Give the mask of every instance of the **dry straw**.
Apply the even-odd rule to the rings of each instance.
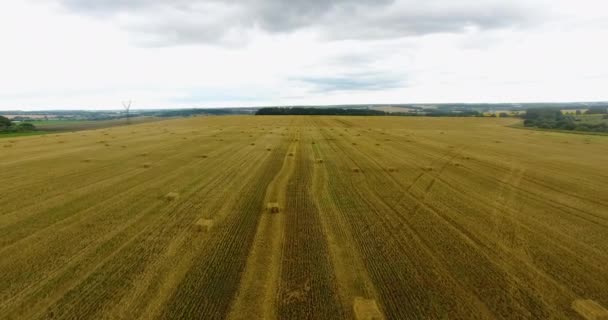
[[[356,320],[381,320],[385,319],[378,306],[375,300],[371,299],[367,299],[360,297],[356,297],[354,301],[353,306],[354,315]]]
[[[587,300],[577,299],[579,300],[574,300],[571,307],[585,319],[590,320],[608,320],[608,311],[595,301],[591,300]]]

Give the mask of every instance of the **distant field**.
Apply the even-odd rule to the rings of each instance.
[[[127,120],[123,118],[124,119],[102,120],[51,120],[31,121],[29,122],[35,125],[37,129],[44,131],[74,131],[104,128],[125,125],[127,124]],[[159,118],[151,117],[134,117],[129,120],[131,124],[135,124],[161,120]]]
[[[75,132],[0,140],[0,319],[355,319],[366,314],[382,319],[580,319],[571,306],[575,300],[588,298],[608,307],[608,137],[523,130],[508,127],[520,120],[492,118],[234,116],[179,119]]]

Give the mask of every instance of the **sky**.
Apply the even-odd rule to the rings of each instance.
[[[608,2],[604,0],[324,0],[94,0],[5,0],[0,3],[0,110],[91,109],[120,109],[123,101],[133,100],[133,108],[191,108],[289,105],[399,103],[608,101]]]

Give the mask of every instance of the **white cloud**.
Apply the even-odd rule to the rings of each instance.
[[[507,7],[503,1],[488,0],[449,2],[442,0],[421,2],[418,10],[399,14],[398,8],[412,8],[416,2],[408,0],[375,4],[370,1],[359,1],[356,7],[340,0],[327,5],[323,1],[286,6],[286,2],[253,0],[246,6],[228,5],[222,1],[174,1],[179,5],[169,6],[153,1],[96,1],[94,7],[85,7],[93,2],[37,0],[0,4],[0,109],[83,108],[119,108],[122,100],[133,99],[136,107],[198,107],[294,104],[445,102],[471,102],[608,100],[608,65],[604,62],[608,53],[608,6],[600,1],[514,1]],[[194,15],[188,12],[195,4]],[[155,19],[165,12],[164,19]]]

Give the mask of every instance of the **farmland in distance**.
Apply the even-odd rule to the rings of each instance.
[[[372,319],[581,319],[572,302],[587,298],[608,308],[608,137],[527,130],[510,127],[516,119],[475,118],[262,116],[228,116],[179,119],[68,133],[1,139],[0,149],[0,319]]]

